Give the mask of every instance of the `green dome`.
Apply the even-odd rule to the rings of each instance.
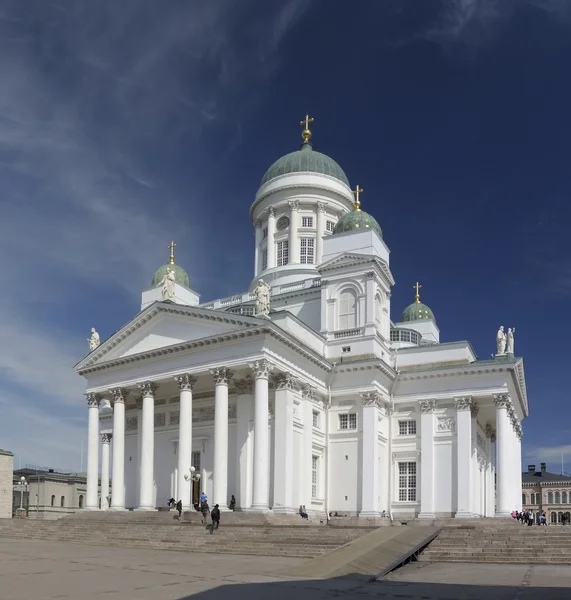
[[[349,186],[348,178],[338,163],[331,158],[321,153],[314,151],[311,143],[303,143],[300,150],[285,155],[274,162],[266,172],[262,180],[261,185],[281,175],[300,172],[308,172],[319,173],[331,176]]]
[[[334,227],[333,234],[343,233],[344,232],[365,229],[369,228],[374,230],[382,240],[382,231],[377,221],[369,214],[359,209],[356,209],[341,216]]]
[[[404,311],[401,317],[401,322],[415,321],[418,320],[433,320],[435,323],[435,318],[433,312],[428,306],[424,304],[419,301],[415,301],[415,302],[409,305]]]
[[[152,280],[152,284],[155,288],[160,285],[166,273],[167,268],[174,269],[175,275],[175,281],[180,284],[190,289],[190,280],[188,275],[186,271],[176,264],[170,264],[170,263],[160,267],[155,273]]]

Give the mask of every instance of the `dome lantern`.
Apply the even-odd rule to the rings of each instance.
[[[184,286],[190,290],[190,280],[186,271],[181,267],[175,263],[175,258],[174,251],[176,244],[172,241],[168,248],[170,252],[169,263],[160,267],[155,273],[152,280],[152,287],[158,287],[162,283],[168,269],[174,271],[176,284],[177,283]]]
[[[355,230],[371,229],[375,231],[382,240],[382,231],[376,219],[366,212],[361,210],[360,194],[365,191],[357,185],[353,192],[355,195],[354,207],[353,211],[346,213],[339,218],[333,230],[333,235]]]
[[[420,301],[419,289],[423,286],[417,282],[413,287],[416,290],[415,301],[404,310],[401,317],[400,322],[407,322],[421,320],[431,320],[435,322],[435,317],[431,309]]]

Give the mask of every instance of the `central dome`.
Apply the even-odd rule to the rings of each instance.
[[[350,187],[348,179],[346,175],[338,163],[328,156],[319,152],[315,151],[310,143],[303,143],[300,150],[284,155],[272,164],[266,172],[261,182],[262,185],[275,178],[281,175],[292,173],[307,172],[318,173],[328,175],[335,178]]]

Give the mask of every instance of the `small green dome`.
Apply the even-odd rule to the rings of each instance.
[[[170,264],[170,263],[160,267],[155,273],[152,280],[152,286],[156,287],[160,285],[166,273],[167,268],[169,268],[175,272],[175,281],[180,284],[190,289],[190,280],[188,275],[186,271],[176,264]]]
[[[402,314],[401,318],[401,322],[404,322],[420,320],[433,320],[435,323],[435,318],[433,312],[428,306],[424,304],[419,301],[415,301],[406,308]]]
[[[343,232],[366,229],[373,229],[379,236],[382,240],[382,231],[377,221],[369,214],[359,209],[356,209],[341,216],[334,227],[333,234],[343,233]]]
[[[328,156],[313,150],[311,143],[304,143],[299,150],[288,154],[280,158],[272,164],[266,172],[261,182],[262,185],[275,178],[281,175],[299,172],[308,172],[319,173],[331,176],[349,186],[348,178],[338,163]]]

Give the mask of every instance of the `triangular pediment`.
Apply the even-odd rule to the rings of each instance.
[[[341,253],[318,266],[318,270],[322,276],[335,271],[344,269],[376,266],[390,285],[394,285],[395,282],[389,267],[385,261],[377,256],[370,254],[365,254],[350,252]]]
[[[258,325],[258,320],[252,317],[244,317],[223,312],[184,306],[168,303],[155,303],[143,311],[108,339],[76,365],[76,371],[121,358],[152,351],[157,349],[220,335]]]

